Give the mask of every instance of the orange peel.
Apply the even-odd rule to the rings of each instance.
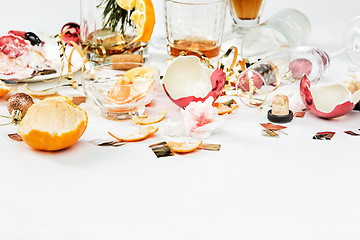
[[[218,112],[218,115],[222,115],[231,113],[232,112],[237,108],[238,108],[238,105],[236,104],[232,104],[230,107],[222,103],[215,102],[214,104],[213,102],[213,108],[214,106],[217,110]]]
[[[150,126],[149,126],[145,128],[142,128],[139,130],[127,136],[123,137],[114,135],[113,133],[109,132],[108,133],[113,137],[119,141],[124,142],[134,142],[146,139],[147,138],[152,135],[158,131],[158,127]]]
[[[152,124],[157,123],[163,120],[168,112],[168,110],[166,109],[164,110],[163,110],[158,114],[155,116],[148,118],[147,116],[145,117],[133,117],[132,120],[136,123],[140,125],[148,125]]]
[[[9,88],[4,82],[0,80],[0,97],[4,96],[10,92],[12,90],[10,86]]]
[[[19,127],[18,132],[26,144],[37,150],[55,151],[67,148],[73,145],[82,135],[87,127],[88,119],[86,112],[74,104],[69,98],[62,96],[55,97],[50,97],[35,103],[29,108],[25,116],[22,120]]]
[[[190,142],[179,142],[167,141],[167,143],[172,151],[178,153],[189,153],[194,151],[200,147],[203,142],[204,141]]]

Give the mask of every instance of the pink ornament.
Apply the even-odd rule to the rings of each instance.
[[[72,41],[79,45],[80,41],[80,28],[79,24],[71,22],[64,25],[61,30],[61,33],[64,34],[63,37],[63,41],[66,42]]]

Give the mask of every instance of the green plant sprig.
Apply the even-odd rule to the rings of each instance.
[[[105,5],[105,8],[103,14],[103,27],[105,28],[109,28],[113,31],[115,31],[118,25],[120,24],[120,29],[119,29],[122,34],[124,34],[128,25],[133,27],[133,23],[130,17],[132,12],[135,10],[133,9],[129,11],[128,11],[122,8],[117,4],[116,0],[102,0],[98,6],[96,7],[100,7],[101,5]]]

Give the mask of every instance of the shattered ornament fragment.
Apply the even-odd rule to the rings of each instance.
[[[300,85],[300,92],[303,102],[308,110],[315,115],[322,118],[334,118],[342,116],[354,109],[355,105],[359,102],[360,96],[360,90],[353,93],[342,83],[329,84],[325,85],[317,85],[311,86],[310,81],[306,75],[304,75],[301,80]]]
[[[203,65],[198,57],[194,56],[178,56],[167,68],[163,80],[163,87],[168,97],[177,105],[182,108],[184,108],[192,102],[203,102],[212,96],[214,102],[220,95],[225,84],[226,77],[224,72],[220,69],[213,69]]]

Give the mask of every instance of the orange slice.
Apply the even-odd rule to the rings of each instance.
[[[129,70],[125,72],[123,76],[116,82],[114,86],[110,91],[106,99],[107,104],[108,103],[123,104],[132,102],[133,101],[139,101],[145,97],[148,93],[155,82],[155,79],[153,79],[157,72],[157,70],[151,67],[138,67]]]
[[[87,126],[88,120],[87,113],[72,103],[72,102],[69,98],[62,96],[58,96],[56,97],[50,97],[35,103],[29,108],[19,127],[18,132],[26,144],[33,148],[38,150],[55,151],[70,147],[81,137]]]
[[[142,128],[138,131],[131,134],[125,137],[116,136],[110,132],[108,132],[111,136],[120,141],[126,142],[130,142],[139,141],[145,139],[158,131],[158,127],[150,126],[149,126],[145,128]]]
[[[106,99],[107,102],[122,102],[127,99],[129,98],[131,90],[130,81],[127,77],[123,76],[121,78],[117,80],[115,84],[110,91]]]
[[[193,142],[179,142],[167,141],[167,143],[172,151],[174,152],[181,153],[188,153],[193,151],[199,148],[201,145],[203,141]]]
[[[128,11],[133,9],[135,6],[137,1],[135,0],[116,0],[117,4],[122,8]]]
[[[230,113],[238,107],[238,105],[236,104],[232,104],[231,107],[228,106],[224,104],[216,102],[217,103],[213,103],[213,107],[217,108],[218,114],[219,115],[223,115],[225,114]]]
[[[129,70],[124,73],[124,76],[131,80],[131,81],[136,82],[145,81],[149,80],[155,76],[156,72],[156,70],[152,67],[145,66],[143,67],[137,67]]]
[[[11,91],[11,87],[8,87],[4,82],[0,80],[0,97],[4,96]]]
[[[146,125],[153,124],[159,122],[164,119],[164,118],[168,112],[168,110],[166,109],[164,110],[162,110],[159,114],[155,116],[150,118],[146,117],[133,117],[132,120],[136,123],[142,125]]]
[[[147,42],[150,40],[154,28],[155,22],[155,13],[153,5],[151,0],[137,0],[136,6],[135,7],[135,11],[132,13],[131,18],[136,26],[137,36],[133,41],[136,42],[138,41]]]

